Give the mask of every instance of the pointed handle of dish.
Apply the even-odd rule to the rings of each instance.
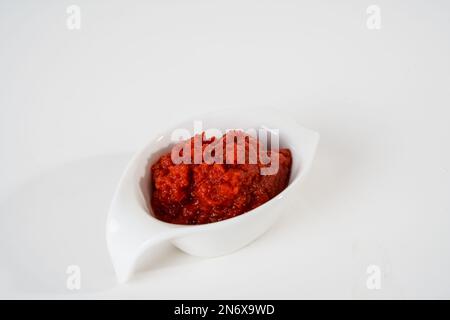
[[[150,215],[145,208],[145,206],[139,199],[137,190],[131,175],[125,173],[120,183],[110,207],[106,227],[106,240],[111,259],[119,282],[124,283],[134,274],[141,258],[156,246],[173,238],[181,232],[186,231],[181,226],[168,224],[158,220]]]

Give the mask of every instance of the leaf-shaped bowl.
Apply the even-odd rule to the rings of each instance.
[[[248,244],[266,231],[271,226],[284,210],[285,197],[297,197],[299,184],[311,167],[320,134],[299,125],[289,117],[283,116],[276,110],[226,110],[190,119],[168,130],[151,141],[131,159],[120,181],[111,204],[107,220],[106,235],[107,245],[119,282],[126,282],[135,271],[138,265],[142,268],[141,258],[158,244],[165,242],[169,242],[188,254],[205,257],[219,256],[230,253]],[[280,148],[286,147],[291,150],[293,161],[289,185],[277,196],[255,209],[233,218],[214,223],[198,225],[182,225],[166,223],[154,217],[149,202],[149,196],[151,192],[150,167],[160,156],[168,151],[173,143],[171,135],[174,130],[180,128],[191,129],[195,120],[202,120],[203,130],[211,128],[221,129],[223,133],[228,129],[261,129],[265,130],[278,129]]]

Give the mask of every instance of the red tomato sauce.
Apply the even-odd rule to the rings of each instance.
[[[261,169],[271,164],[260,162],[259,152],[256,164],[247,163],[242,164],[234,163],[203,163],[198,164],[184,163],[175,164],[172,160],[170,152],[161,156],[157,162],[151,166],[151,178],[152,190],[150,198],[154,216],[163,221],[176,224],[185,224],[190,225],[211,223],[231,218],[240,215],[261,205],[274,197],[287,187],[289,180],[292,163],[292,157],[289,149],[282,149],[275,151],[267,151],[269,155],[277,151],[279,161],[278,169],[275,174],[267,175],[261,175]],[[225,135],[218,140],[213,138],[205,141],[202,134],[202,150],[212,143],[226,142]],[[249,139],[254,139],[240,132],[246,136],[245,145],[245,152],[249,151]],[[235,153],[238,142],[234,141],[234,149]],[[184,143],[193,143],[194,137]],[[225,143],[223,151],[226,157]]]

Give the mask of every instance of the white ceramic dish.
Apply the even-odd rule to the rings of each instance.
[[[228,254],[248,244],[266,231],[275,221],[283,210],[283,198],[296,196],[298,186],[311,166],[319,139],[318,133],[302,127],[289,118],[281,116],[277,110],[268,110],[240,111],[230,110],[194,118],[168,130],[160,135],[134,156],[128,165],[120,181],[111,205],[107,220],[106,235],[108,248],[119,282],[126,282],[142,263],[143,258],[155,245],[168,241],[186,253],[197,256],[210,257]],[[149,184],[149,168],[161,155],[167,151],[172,143],[170,134],[177,128],[193,129],[194,120],[202,120],[204,129],[215,128],[222,130],[239,128],[244,129],[279,129],[280,147],[287,147],[292,151],[293,162],[289,186],[273,199],[255,209],[236,217],[216,223],[190,226],[165,223],[152,216],[151,208],[148,204]]]

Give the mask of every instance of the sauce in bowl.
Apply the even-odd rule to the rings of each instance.
[[[204,133],[194,137],[182,143],[190,148],[189,163],[184,162],[178,163],[173,161],[174,154],[183,156],[184,149],[180,151],[180,145],[175,146],[172,151],[162,156],[151,167],[151,204],[154,216],[163,221],[176,224],[192,225],[216,222],[234,217],[249,211],[265,203],[274,197],[288,186],[292,162],[292,156],[289,149],[270,150],[264,153],[270,157],[270,162],[264,160],[260,146],[259,141],[241,131],[234,131],[235,136],[244,139],[235,139],[227,142],[227,134],[218,139],[214,138],[205,141]],[[227,159],[232,154],[231,161],[206,161],[203,152],[213,147],[223,152],[223,158]],[[194,161],[194,147],[196,138],[200,138],[200,145],[202,156],[199,163]],[[274,158],[277,162],[276,172],[269,174],[262,174],[263,170],[271,166]],[[238,150],[245,150],[245,158],[239,157]],[[255,151],[256,158],[252,162],[250,157],[251,151]]]

